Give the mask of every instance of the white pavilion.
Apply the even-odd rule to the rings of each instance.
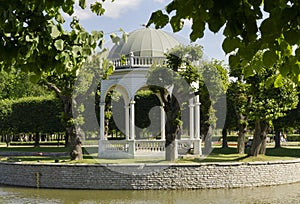
[[[135,96],[138,90],[147,88],[147,75],[149,70],[155,63],[156,67],[165,62],[165,53],[176,46],[180,45],[180,42],[172,35],[161,30],[150,28],[142,28],[129,33],[127,41],[114,46],[109,53],[109,59],[113,61],[115,68],[114,73],[106,80],[101,80],[100,111],[100,136],[98,154],[98,158],[126,158],[149,157],[165,157],[165,114],[162,102],[160,109],[160,139],[144,140],[146,139],[137,139],[135,131]],[[105,134],[105,97],[110,90],[115,90],[121,94],[125,103],[125,113],[124,117],[125,121],[125,140],[108,140]],[[176,140],[176,146],[178,154],[185,154],[188,150],[192,150],[194,154],[201,155],[200,120],[200,109],[199,96],[196,96],[189,100],[189,125],[188,136]],[[121,56],[126,56],[126,63],[121,63]]]

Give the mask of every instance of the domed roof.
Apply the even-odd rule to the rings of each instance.
[[[164,57],[164,53],[171,49],[180,44],[180,42],[174,38],[171,34],[164,32],[164,31],[151,28],[143,28],[134,31],[130,33],[126,42],[120,42],[120,44],[113,47],[110,52],[108,58],[118,58],[122,55],[129,56],[131,52],[136,56],[147,57]]]

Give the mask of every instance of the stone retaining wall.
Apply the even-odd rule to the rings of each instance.
[[[0,183],[8,185],[19,186],[49,188],[89,189],[189,189],[212,188],[227,188],[274,185],[292,183],[300,181],[300,160],[293,160],[291,161],[261,162],[241,163],[214,163],[192,164],[102,164],[89,165],[85,164],[61,164],[57,163],[49,164],[31,164],[0,162]]]

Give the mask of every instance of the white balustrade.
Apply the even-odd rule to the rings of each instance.
[[[101,146],[104,151],[119,151],[128,152],[128,149],[129,145],[127,141],[125,140],[109,140],[104,141],[101,141]]]
[[[166,60],[166,58],[164,57],[145,57],[134,56],[130,57],[125,59],[125,62],[122,63],[120,58],[114,59],[112,61],[113,63],[116,68],[116,69],[131,68],[135,68],[139,67],[144,68],[150,67],[155,64],[158,65],[160,65],[165,64]]]
[[[135,148],[136,152],[161,152],[165,151],[165,141],[157,140],[136,140],[135,143]]]
[[[117,155],[121,153],[124,153],[129,154],[133,156],[146,155],[150,156],[150,157],[156,154],[165,152],[166,148],[165,147],[165,141],[163,140],[104,140],[100,140],[99,143],[99,153],[109,153],[109,155],[114,155],[113,151]],[[193,152],[190,150],[193,150],[195,154],[200,154],[201,156],[201,146],[199,146],[201,142],[200,140],[180,139],[182,140],[177,140],[178,154],[185,154]]]

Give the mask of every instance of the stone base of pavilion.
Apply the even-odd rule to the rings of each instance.
[[[98,155],[99,158],[108,159],[125,159],[144,158],[155,159],[159,158],[164,159],[165,157],[165,140],[99,140],[99,144]],[[176,159],[181,155],[185,155],[190,154],[202,156],[201,143],[201,139],[181,139],[175,141],[175,147],[177,151]]]

